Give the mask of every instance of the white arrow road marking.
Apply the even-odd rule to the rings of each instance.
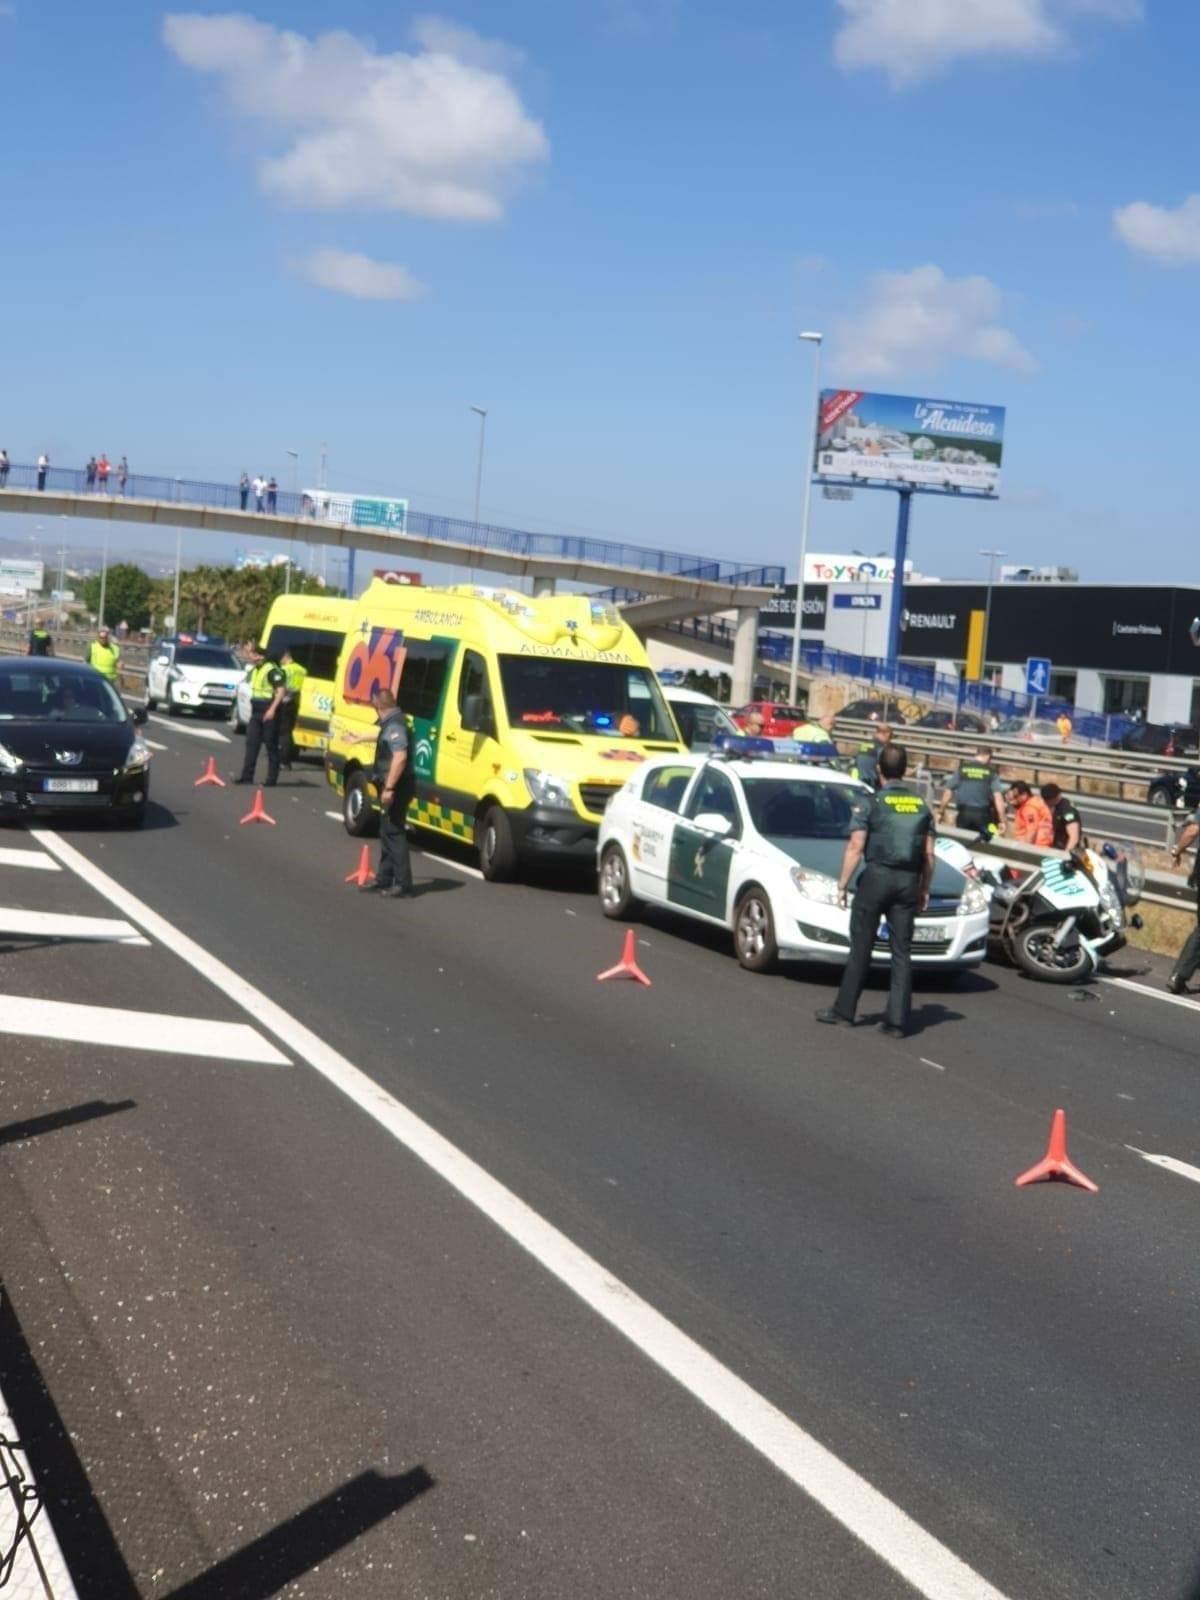
[[[124,920],[23,910],[0,906],[0,934],[102,941],[112,941],[145,946],[150,942],[141,935],[136,927]]]
[[[40,870],[61,871],[61,866],[49,855],[39,850],[2,847],[0,851],[0,866],[26,867]]]
[[[1126,1145],[1127,1149],[1136,1154],[1149,1163],[1155,1165],[1192,1181],[1200,1183],[1200,1168],[1166,1155],[1147,1152],[1131,1145]]]
[[[151,714],[149,720],[155,723],[192,737],[215,742],[227,743],[231,742],[229,737],[215,729],[193,726],[178,720],[170,719]]]
[[[172,1054],[202,1056],[224,1061],[240,1061],[287,1066],[291,1062],[249,1025],[118,1008],[0,995],[0,1032]]]

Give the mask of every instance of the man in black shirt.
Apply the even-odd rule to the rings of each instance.
[[[1080,848],[1082,841],[1082,824],[1080,814],[1073,801],[1064,795],[1057,784],[1050,783],[1042,786],[1040,793],[1051,813],[1053,831],[1051,847],[1073,853]]]
[[[912,946],[915,915],[926,907],[934,866],[934,819],[925,800],[902,785],[908,759],[903,745],[887,744],[879,754],[880,788],[873,797],[861,797],[856,804],[839,878],[839,904],[845,906],[851,881],[864,858],[866,863],[856,884],[850,926],[850,953],[833,1008],[816,1012],[818,1022],[854,1026],[857,1005],[867,977],[881,919],[887,919],[891,954],[890,985],[883,1032],[894,1039],[906,1036],[912,995]]]

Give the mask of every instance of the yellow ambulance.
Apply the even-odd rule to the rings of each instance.
[[[286,649],[305,670],[293,740],[300,752],[323,753],[327,743],[330,717],[333,709],[336,672],[351,616],[357,614],[357,603],[343,598],[306,595],[279,595],[272,605],[259,643],[275,660]],[[250,710],[248,681],[239,694],[232,718],[238,731],[243,731]]]
[[[415,790],[408,817],[412,824],[474,846],[485,878],[512,878],[523,861],[592,862],[600,818],[609,799],[644,758],[684,747],[641,642],[614,607],[581,594],[531,598],[500,589],[459,586],[441,589],[404,587],[377,580],[358,598],[338,668],[325,764],[328,781],[340,794],[346,830],[358,837],[378,828],[377,796],[371,779],[377,724],[372,698],[382,687],[394,690],[408,721]]]

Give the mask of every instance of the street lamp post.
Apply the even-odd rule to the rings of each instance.
[[[472,404],[469,409],[480,418],[480,423],[474,503],[474,519],[477,529],[480,519],[480,503],[484,456],[486,423],[488,410]]]
[[[177,633],[179,629],[181,566],[182,526],[177,527],[175,561],[174,593],[173,600],[173,631]]]
[[[995,563],[1007,554],[1001,550],[988,549],[979,551],[979,555],[989,559],[989,573],[985,604],[985,613],[982,650],[982,681],[986,687],[987,681],[987,668],[992,592],[995,581]]]
[[[59,574],[58,597],[58,607],[57,616],[60,630],[65,622],[65,613],[63,595],[65,584],[65,557],[67,552],[65,547],[59,547]]]
[[[104,527],[102,547],[102,565],[99,604],[98,626],[105,626],[106,589],[109,537],[107,521]]]
[[[795,706],[796,700],[804,605],[804,582],[807,553],[813,469],[813,449],[819,424],[820,358],[823,335],[815,331],[801,331],[799,339],[814,346],[813,378],[813,428],[806,441],[804,452],[804,482],[793,641],[789,683],[789,704]]]
[[[870,612],[869,606],[864,605],[860,654],[860,662],[865,663],[868,620]],[[869,599],[871,592],[870,580],[864,577],[864,596]],[[869,559],[866,552],[856,548],[851,553],[864,559]],[[883,550],[874,553],[876,559],[887,556],[888,552]]]
[[[293,518],[297,515],[298,497],[298,475],[299,453],[296,449],[287,449],[285,453],[291,458],[291,472],[293,505],[292,512]],[[294,548],[294,540],[289,539],[288,548],[288,562],[285,574],[285,593],[290,593],[290,570]]]

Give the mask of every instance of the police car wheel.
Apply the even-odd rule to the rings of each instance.
[[[147,693],[144,703],[145,707],[148,712],[153,712],[157,709],[158,703],[157,699]]]
[[[628,920],[640,912],[640,903],[631,892],[629,867],[622,849],[617,843],[610,843],[605,848],[601,858],[598,885],[602,911],[606,917],[618,920]]]
[[[366,779],[361,771],[355,771],[346,780],[343,801],[343,820],[346,831],[353,837],[364,837],[378,832],[378,818],[371,805]]]
[[[735,909],[733,934],[735,951],[740,964],[747,970],[758,973],[769,971],[776,961],[778,949],[770,903],[766,893],[756,885],[743,891]]]
[[[487,881],[498,882],[511,880],[517,869],[517,856],[510,822],[502,807],[493,803],[485,812],[476,825],[480,869]]]
[[[181,709],[168,689],[167,704],[167,713],[169,717],[176,717],[180,715]]]

